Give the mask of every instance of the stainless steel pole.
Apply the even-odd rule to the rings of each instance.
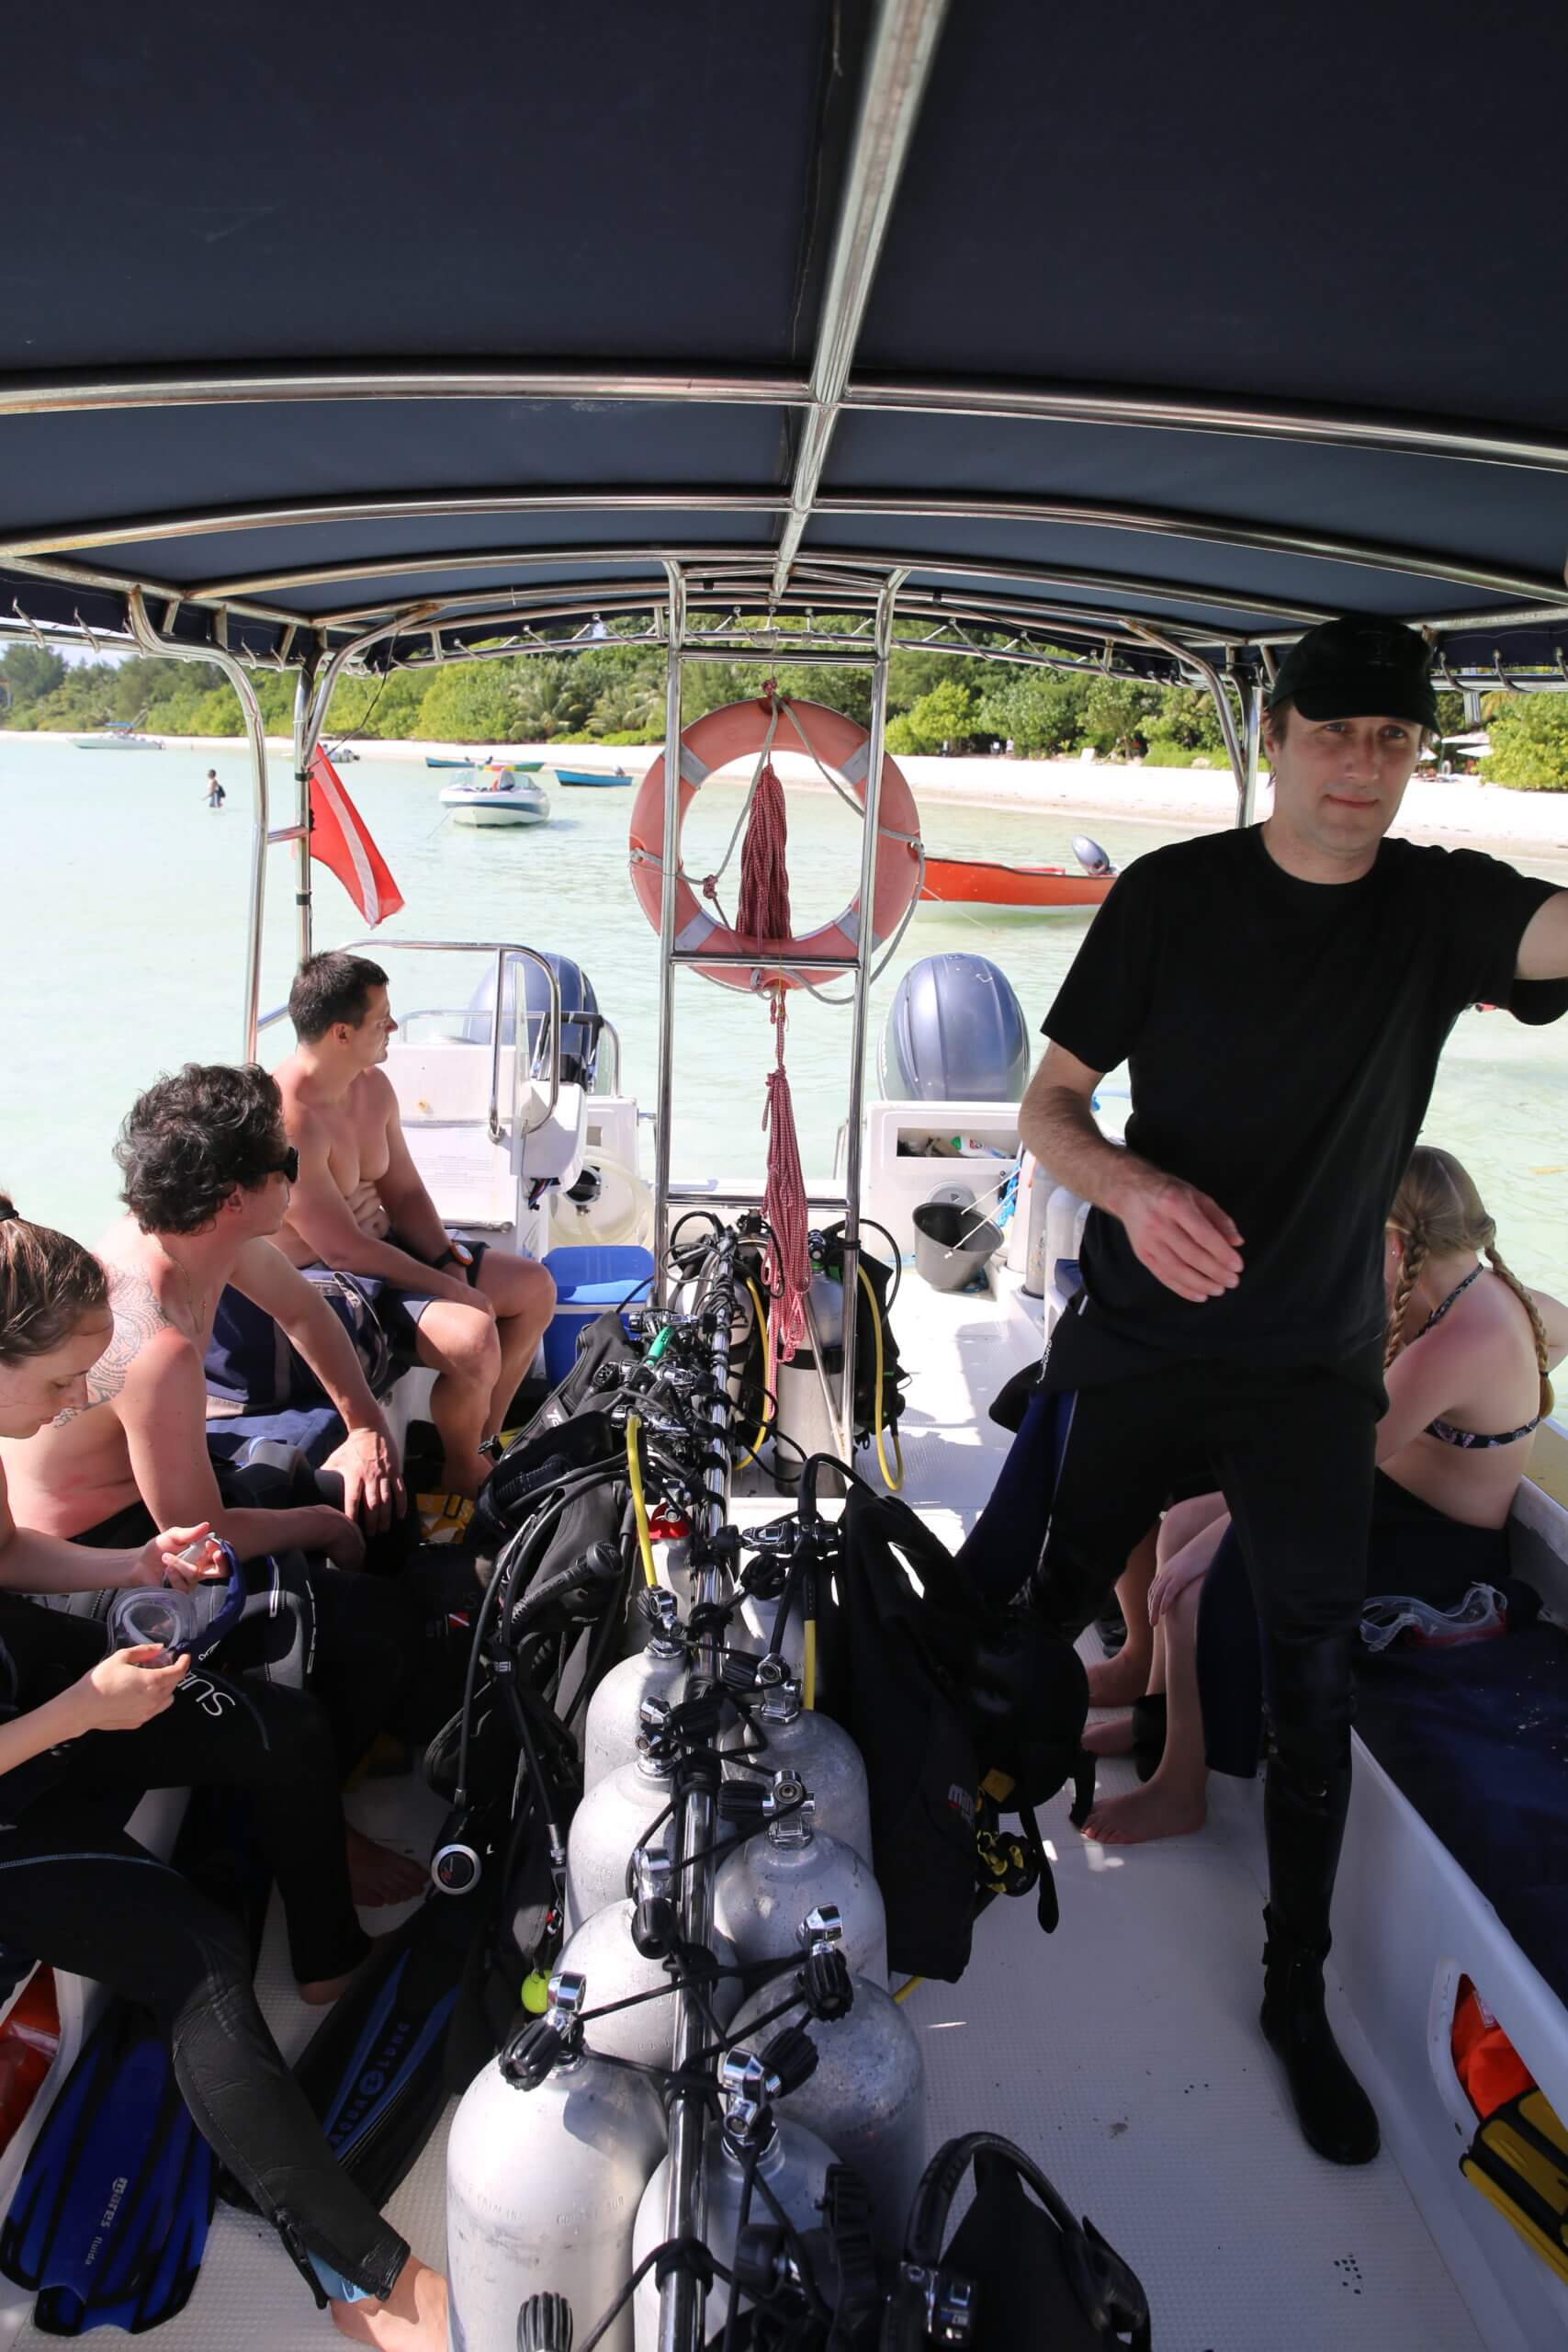
[[[873,961],[875,951],[874,904],[893,615],[897,593],[908,573],[890,573],[879,598],[876,616],[876,657],[871,674],[871,710],[860,876],[860,917],[852,1001],[849,1105],[845,1163],[845,1212],[842,1261],[841,1370],[840,1409],[841,1459],[853,1465],[857,1317],[859,1288],[859,1219],[862,1171],[865,1037]]]
[[[1237,826],[1244,829],[1255,823],[1258,773],[1262,707],[1262,682],[1252,673],[1244,673],[1236,682],[1241,708],[1240,738],[1244,763],[1237,777]]]
[[[314,647],[308,650],[297,677],[293,718],[294,769],[297,791],[297,821],[301,831],[296,844],[296,899],[298,921],[298,960],[302,964],[312,954],[312,883],[310,841],[310,769],[315,747],[310,726],[319,656]]]
[[[663,854],[660,930],[660,1011],[654,1221],[654,1301],[664,1305],[668,1297],[666,1258],[670,1230],[669,1196],[671,1177],[676,919],[679,840],[682,642],[685,624],[685,581],[678,564],[666,564],[669,589],[664,770]]]
[[[706,2219],[703,2159],[706,2113],[704,2098],[688,2091],[672,2099],[669,2118],[669,2176],[666,2211],[666,2239],[703,2239]],[[714,1796],[704,1789],[692,1789],[682,1802],[680,1817],[682,1937],[689,1946],[708,1947],[713,1928],[713,1859],[707,1850],[715,1840],[716,1813]],[[728,1442],[731,1401],[728,1389],[730,1338],[737,1308],[732,1240],[705,1297],[714,1319],[714,1396],[707,1413],[716,1442]],[[660,2291],[658,2352],[700,2352],[705,2337],[705,2289],[689,2270],[673,2272]],[[728,1501],[728,1442],[718,1443],[704,1473],[704,1499],[693,1534],[710,1543],[725,1521]],[[673,2064],[676,2070],[695,2069],[709,2032],[702,2004],[684,1989],[678,1994]],[[721,1660],[717,1623],[710,1617],[710,1628],[694,1645],[692,1687],[718,1680]],[[706,1611],[728,1595],[728,1575],[718,1567],[702,1566],[700,1551],[692,1600],[696,1609]]]
[[[242,1059],[253,1060],[256,1053],[266,863],[269,836],[268,784],[265,741],[259,704],[248,673],[237,656],[215,645],[192,645],[161,634],[152,625],[142,590],[133,587],[127,597],[132,633],[141,650],[150,654],[212,663],[223,670],[240,699],[251,759],[253,785],[253,810]]]

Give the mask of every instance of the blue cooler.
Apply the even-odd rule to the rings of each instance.
[[[546,1375],[554,1388],[572,1368],[581,1330],[608,1308],[649,1295],[654,1265],[651,1251],[637,1246],[566,1246],[549,1252],[542,1261],[557,1283],[557,1308],[543,1339]]]

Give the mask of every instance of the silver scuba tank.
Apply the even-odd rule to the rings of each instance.
[[[758,2054],[735,2049],[720,2062],[719,2079],[725,2111],[722,2122],[710,2123],[704,2149],[705,2216],[703,2239],[711,2255],[729,2267],[734,2260],[747,2166],[750,2163],[796,2229],[804,2233],[820,2225],[819,2206],[834,2155],[823,2141],[804,2126],[777,2119],[770,2102],[784,2095],[794,2076],[770,2072]],[[666,2240],[667,2159],[649,2179],[637,2213],[631,2256],[632,2270]],[[657,2352],[660,2295],[652,2272],[634,2294],[636,2352]],[[704,2339],[710,2339],[724,2324],[729,2294],[728,2284],[716,2277],[705,2300]],[[774,2219],[768,2204],[754,2190],[748,2220],[763,2224]]]
[[[762,1598],[743,1589],[739,1594],[731,1625],[731,1639],[736,1645],[759,1655],[771,1651],[780,1605],[777,1598]],[[691,1568],[689,1538],[669,1541],[655,1556],[660,1585],[673,1595],[683,1617],[690,1613],[694,1580]],[[791,1675],[799,1676],[803,1669],[805,1651],[804,1620],[798,1606],[792,1609],[785,1622],[779,1654]]]
[[[815,1908],[834,1905],[841,1917],[844,1952],[852,1975],[864,1975],[886,1990],[887,1971],[885,1909],[879,1889],[864,1860],[837,1838],[813,1831],[811,1797],[790,1774],[780,1773],[770,1795],[738,1782],[726,1782],[719,1792],[719,1813],[729,1821],[762,1815],[767,1826],[726,1859],[715,1875],[713,1923],[734,1945],[742,1962],[786,1958],[802,1950],[799,1923]]]
[[[643,2189],[667,2148],[660,2104],[648,2078],[600,2062],[583,2052],[581,2013],[587,2003],[584,1979],[562,1973],[551,1978],[547,2017],[531,2020],[468,2086],[454,2118],[447,2148],[447,2253],[450,2352],[492,2352],[515,2343],[520,2304],[539,2290],[564,2295],[584,2337],[626,2283],[632,2265],[633,2231]],[[604,2352],[632,2352],[631,2314],[623,2313],[604,2340]]]
[[[569,1831],[565,1891],[565,1925],[569,1934],[604,1906],[626,1898],[627,1865],[635,1849],[647,1844],[671,1803],[674,1792],[673,1765],[659,1749],[660,1736],[668,1726],[671,1712],[668,1701],[647,1698],[637,1709],[643,1747],[632,1760],[611,1772],[588,1793],[577,1808]]]
[[[688,1668],[688,1651],[681,1628],[680,1607],[671,1592],[650,1589],[638,1596],[638,1610],[650,1629],[647,1645],[614,1667],[596,1689],[587,1709],[583,1736],[583,1771],[585,1793],[619,1767],[634,1759],[637,1751],[640,1702],[647,1697],[677,1702],[682,1693]]]
[[[718,1743],[724,1751],[746,1753],[756,1763],[792,1772],[809,1787],[815,1803],[814,1824],[853,1849],[868,1866],[874,1864],[868,1789],[863,1763],[854,1741],[835,1721],[817,1711],[805,1709],[799,1681],[788,1679],[761,1689],[750,1701],[755,1732],[739,1722],[726,1730]],[[734,1766],[728,1766],[727,1778],[750,1778]]]
[[[633,1855],[634,1898],[609,1904],[578,1927],[560,1955],[560,1969],[583,1974],[593,1985],[595,2008],[656,1993],[665,1995],[596,2018],[590,2030],[591,2047],[608,2055],[663,2067],[672,2065],[677,2007],[672,1980],[663,1963],[663,1953],[672,1947],[678,1929],[672,1866],[667,1850],[654,1847]],[[716,2020],[728,2029],[742,1991],[737,1980],[720,1980],[710,1987],[705,1998]],[[721,1967],[735,1967],[737,1956],[726,1938],[712,1936],[708,1948]]]
[[[841,2161],[856,2168],[869,2190],[880,2238],[886,2246],[899,2247],[926,2159],[926,2098],[924,2070],[919,2040],[901,2009],[886,1991],[864,1977],[804,1967],[794,1982],[776,1980],[746,2001],[734,2021],[735,2036],[754,2045],[761,2035],[750,2030],[756,2019],[776,2009],[795,1984],[802,1988],[802,2003],[761,2033],[799,2022],[818,2051],[818,2066],[807,2080],[779,2098],[780,2116],[816,2131]],[[810,1962],[839,1955],[842,1926],[828,1905],[803,1921],[802,1935]]]

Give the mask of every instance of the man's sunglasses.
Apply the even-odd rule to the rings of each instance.
[[[285,1150],[280,1159],[264,1172],[267,1175],[281,1174],[291,1186],[297,1182],[299,1170],[299,1152],[296,1147],[288,1147]]]

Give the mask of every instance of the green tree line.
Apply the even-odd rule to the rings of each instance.
[[[933,651],[897,651],[890,663],[888,746],[895,754],[987,752],[995,743],[1027,756],[1071,755],[1090,747],[1100,756],[1145,759],[1151,766],[1224,765],[1217,716],[1208,694]],[[635,745],[660,741],[664,723],[663,659],[660,648],[617,642],[614,632],[581,651],[505,656],[341,680],[328,715],[326,737],[461,742]],[[51,649],[17,642],[0,659],[0,725],[41,731],[85,732],[112,721],[134,723],[159,736],[238,736],[243,730],[237,697],[214,665],[158,657],[69,665]],[[1568,789],[1568,696],[1497,695],[1484,706],[1493,749],[1482,773],[1499,783],[1532,789]],[[759,693],[770,673],[766,661],[691,665],[684,679],[683,716],[688,723],[714,707]],[[870,679],[864,671],[823,665],[790,669],[791,691],[867,721]],[[292,724],[295,673],[261,668],[253,673],[267,732],[287,735]],[[1460,731],[1460,698],[1439,697],[1444,733]]]

